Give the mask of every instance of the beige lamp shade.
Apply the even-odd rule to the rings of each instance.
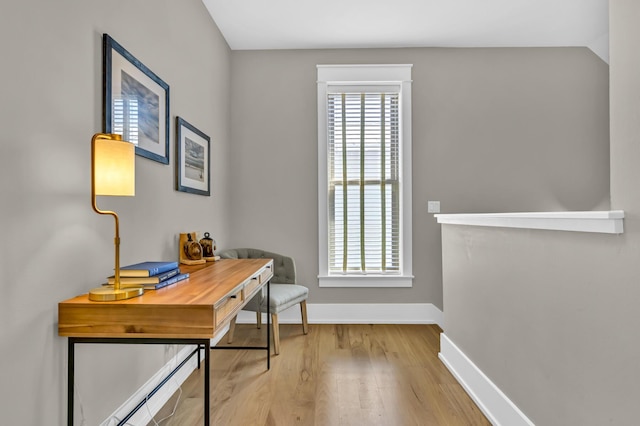
[[[135,196],[135,145],[125,141],[110,139],[96,139],[94,149],[94,175],[95,195],[120,196]]]

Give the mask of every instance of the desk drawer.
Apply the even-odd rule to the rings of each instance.
[[[239,288],[236,292],[228,296],[218,304],[214,307],[215,319],[215,328],[217,328],[223,324],[236,310],[242,303],[243,300],[241,291]]]
[[[245,300],[249,298],[256,288],[265,283],[273,276],[273,263],[269,263],[258,275],[253,276],[245,285],[243,291],[243,297]]]
[[[253,292],[254,292],[256,288],[260,286],[261,282],[260,280],[260,276],[259,275],[251,278],[245,285],[243,289],[243,298],[244,300],[248,299]]]
[[[260,283],[263,283],[269,280],[273,275],[273,263],[268,264],[260,274]]]

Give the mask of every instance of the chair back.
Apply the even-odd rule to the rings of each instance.
[[[258,249],[248,248],[237,248],[235,249],[229,249],[221,251],[217,254],[224,259],[252,259],[271,258],[274,262],[274,275],[271,281],[272,283],[287,284],[296,284],[296,271],[295,262],[293,258],[279,254]]]

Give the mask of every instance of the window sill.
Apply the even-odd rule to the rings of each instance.
[[[484,214],[435,214],[437,221],[442,224],[520,228],[603,233],[618,234],[623,233],[623,227],[624,211],[614,210],[615,211],[552,212],[506,213]]]
[[[369,288],[411,288],[414,276],[387,276],[373,275],[351,276],[333,276],[318,276],[319,282],[319,287],[323,287],[354,288],[358,287]]]

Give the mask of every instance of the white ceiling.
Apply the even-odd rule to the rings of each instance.
[[[359,48],[388,47],[493,47],[516,46],[588,46],[604,59],[608,59],[608,0],[202,0],[232,50],[277,49]]]

